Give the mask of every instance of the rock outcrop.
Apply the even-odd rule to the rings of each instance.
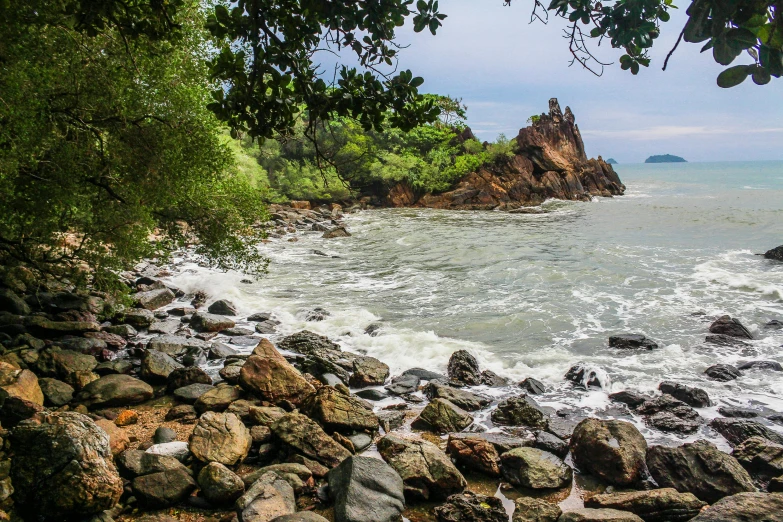
[[[387,205],[395,207],[422,207],[479,210],[500,208],[511,209],[526,206],[537,205],[550,198],[569,200],[588,200],[592,196],[604,196],[623,195],[625,188],[613,168],[600,157],[596,159],[588,159],[584,148],[584,144],[570,108],[566,107],[564,115],[556,98],[549,100],[549,114],[543,114],[531,126],[521,129],[516,139],[518,150],[515,156],[502,164],[488,165],[463,177],[452,190],[437,194],[418,194],[408,185],[401,183],[392,187],[385,196]],[[472,135],[467,128],[463,134]]]

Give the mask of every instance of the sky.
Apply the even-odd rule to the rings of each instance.
[[[529,23],[532,1],[513,0],[511,8],[503,6],[503,0],[440,0],[440,11],[448,15],[435,37],[428,32],[413,34],[410,23],[400,30],[398,42],[409,46],[400,52],[400,67],[426,79],[420,91],[444,94],[463,99],[468,108],[468,124],[481,140],[492,140],[500,133],[515,137],[529,116],[547,111],[549,98],[557,97],[563,110],[570,105],[584,140],[588,156],[612,157],[621,163],[639,163],[653,154],[675,154],[691,161],[783,160],[783,79],[774,80],[765,86],[756,86],[750,79],[730,90],[717,87],[716,78],[723,68],[713,60],[710,52],[699,54],[701,44],[681,43],[665,71],[660,70],[686,19],[686,1],[672,15],[653,47],[651,65],[635,76],[613,64],[598,78],[577,64],[569,67],[568,41],[562,37],[563,20],[550,18],[549,24]],[[605,43],[595,53],[606,62],[617,61],[622,53]],[[742,56],[734,63],[751,63],[749,56]]]

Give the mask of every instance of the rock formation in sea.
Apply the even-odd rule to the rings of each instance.
[[[562,112],[556,98],[549,100],[549,114],[543,114],[531,126],[521,129],[516,139],[519,152],[506,163],[486,166],[463,177],[452,190],[446,192],[418,194],[407,183],[400,183],[391,188],[386,197],[386,204],[395,207],[411,206],[450,209],[512,209],[524,206],[537,205],[550,198],[569,200],[588,200],[593,196],[609,197],[624,194],[625,187],[612,167],[600,157],[588,160],[581,135],[569,106]],[[468,128],[459,136],[462,140],[473,138],[472,131]]]
[[[667,154],[661,155],[655,155],[648,157],[645,161],[645,163],[669,163],[688,162],[683,158],[675,155]]]

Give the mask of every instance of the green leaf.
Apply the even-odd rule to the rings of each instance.
[[[410,85],[415,88],[417,88],[423,84],[425,80],[421,77],[415,77],[410,81],[409,85]]]
[[[730,88],[738,85],[745,81],[749,73],[747,65],[739,65],[729,68],[720,73],[717,78],[717,85],[722,88]]]
[[[727,44],[724,39],[716,40],[714,38],[713,52],[713,56],[716,62],[725,66],[730,64],[741,54],[741,50],[738,50]]]
[[[423,0],[418,0],[417,4],[417,8],[419,11],[420,12],[425,12],[428,8],[428,7],[427,3]]]
[[[766,69],[757,65],[752,72],[752,79],[755,84],[760,85],[765,85],[771,81],[771,77],[770,72]]]

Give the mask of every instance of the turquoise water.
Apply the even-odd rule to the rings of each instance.
[[[252,285],[239,284],[242,275],[210,272],[197,267],[173,281],[188,290],[203,289],[215,297],[233,298],[244,312],[274,311],[283,322],[283,334],[307,328],[337,339],[345,348],[378,357],[399,372],[416,365],[443,371],[450,354],[461,347],[472,351],[483,366],[516,380],[532,376],[550,386],[544,403],[599,413],[609,405],[607,393],[627,388],[651,392],[665,378],[705,388],[717,403],[783,410],[783,373],[756,370],[729,384],[706,380],[702,370],[717,362],[735,363],[755,359],[783,361],[783,332],[762,328],[770,319],[783,319],[783,265],[755,255],[783,243],[783,162],[617,165],[616,170],[628,188],[626,196],[583,202],[548,201],[540,213],[460,212],[419,209],[394,209],[359,212],[346,218],[352,238],[323,240],[318,233],[302,233],[296,243],[278,239],[261,247],[271,260],[269,276]],[[739,318],[758,338],[743,350],[703,344],[711,317],[723,314]],[[602,373],[604,390],[578,392],[562,380],[567,369],[582,361]],[[619,352],[606,346],[608,335],[624,332],[643,333],[657,341],[661,349],[642,353]],[[304,312],[318,305],[333,312],[323,323],[304,323]],[[378,337],[367,336],[363,330],[374,321],[384,325]],[[499,395],[519,392],[511,388],[487,391]],[[716,406],[700,411],[706,417],[716,416]],[[314,256],[314,248],[338,257]],[[664,437],[642,427],[649,438]],[[700,436],[715,437],[706,427]]]

